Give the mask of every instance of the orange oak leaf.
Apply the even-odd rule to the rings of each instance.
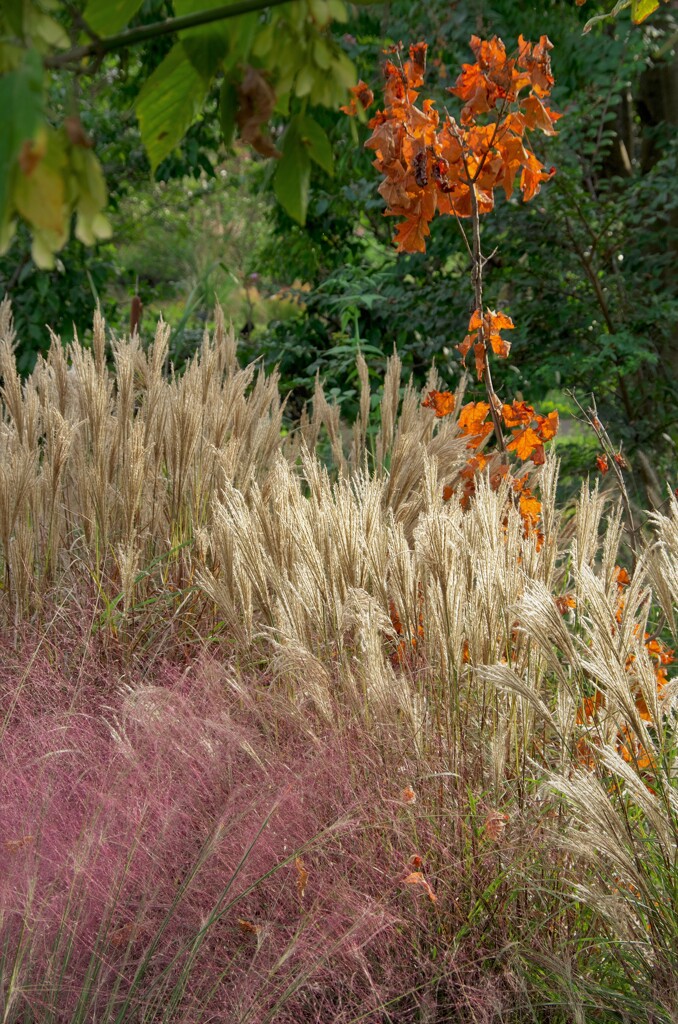
[[[473,339],[471,335],[467,335],[461,343],[456,346],[461,355],[463,364],[465,365],[465,359],[473,343]]]
[[[521,110],[527,127],[531,129],[537,128],[547,135],[554,137],[557,133],[553,127],[553,123],[562,116],[544,105],[539,96],[533,95],[526,98],[521,104]]]
[[[478,380],[482,380],[484,375],[487,363],[486,360],[486,349],[483,342],[476,342],[473,347],[474,347],[475,364]]]
[[[605,700],[603,695],[599,690],[592,696],[584,697],[576,715],[577,724],[582,725],[596,717],[599,708],[605,707]]]
[[[432,888],[424,876],[423,872],[419,871],[414,871],[410,873],[403,879],[402,884],[416,886],[422,889],[426,894],[431,902],[437,902],[437,897]]]
[[[522,518],[528,526],[534,526],[538,520],[541,513],[541,502],[526,488],[521,494],[519,500],[519,507]]]
[[[620,591],[626,586],[630,585],[631,579],[626,568],[615,566],[615,580]]]
[[[441,418],[453,413],[455,406],[455,397],[450,391],[441,392],[434,390],[428,392],[427,398],[423,401],[422,406],[433,409],[437,418]]]
[[[492,423],[486,423],[487,416],[490,410],[489,404],[485,402],[470,402],[461,409],[458,423],[462,436],[468,436],[470,439],[467,448],[476,449],[493,429]]]
[[[501,312],[497,312],[488,308],[483,318],[486,330],[490,335],[504,329],[513,329],[514,325],[512,319],[507,315]]]
[[[392,61],[386,61],[384,68],[384,74],[386,78],[385,95],[386,106],[392,106],[401,105],[407,102],[409,98],[406,86],[406,80],[403,71]]]
[[[543,441],[547,441],[555,437],[559,426],[559,415],[557,410],[554,410],[545,417],[539,415],[536,417],[538,425],[538,431],[539,435]]]
[[[514,451],[521,460],[525,461],[530,458],[535,449],[541,446],[541,439],[538,433],[529,426],[515,432],[512,439],[507,446],[508,451]]]
[[[543,444],[539,444],[533,451],[531,457],[532,462],[536,465],[541,465],[545,464],[545,450]]]
[[[542,182],[547,181],[555,174],[555,167],[546,172],[543,164],[538,160],[534,154],[529,152],[521,174],[520,187],[523,194],[523,200],[526,202],[533,198],[539,191]]]
[[[406,218],[398,227],[394,239],[399,252],[426,252],[426,239],[430,234],[429,224],[421,215]]]
[[[528,424],[534,419],[535,413],[534,408],[524,401],[514,400],[511,405],[505,404],[502,407],[502,414],[506,427],[511,428]]]
[[[374,96],[373,92],[367,84],[363,81],[359,79],[358,83],[349,90],[352,95],[351,99],[347,105],[339,106],[341,111],[350,116],[355,116],[358,111],[358,103],[363,110],[369,109],[374,100]]]
[[[526,41],[520,34],[518,40],[519,54],[517,60],[517,64],[528,71],[533,90],[539,96],[545,96],[549,94],[554,83],[554,79],[551,71],[550,52],[553,48],[553,44],[545,34],[541,36],[539,42],[533,45]]]
[[[426,57],[428,44],[423,41],[409,46],[409,55],[410,59],[405,64],[404,70],[410,88],[417,88],[423,85],[426,66]]]
[[[404,629],[395,605],[394,600],[389,600],[389,614],[394,631],[398,636],[402,636],[404,633]]]

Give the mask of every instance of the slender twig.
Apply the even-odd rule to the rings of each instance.
[[[488,397],[497,443],[502,454],[506,455],[506,445],[499,415],[498,408],[501,404],[493,385],[490,365],[489,354],[483,319],[483,269],[486,262],[483,257],[481,248],[480,227],[480,216],[475,181],[469,185],[471,197],[473,229],[473,279],[475,299],[475,307],[479,312],[481,319],[479,330],[479,338],[485,350],[484,380]]]
[[[572,399],[582,414],[585,421],[595,433],[600,445],[608,460],[608,464],[613,470],[616,476],[626,516],[631,549],[633,554],[634,564],[638,556],[638,546],[639,528],[635,524],[630,499],[618,460],[619,455],[599,417],[594,394],[590,395],[591,407],[585,410],[572,390],[566,390],[566,394]]]
[[[81,61],[93,56],[98,63],[106,54],[124,49],[169,34],[173,34],[186,29],[208,24],[287,3],[290,0],[237,0],[237,2],[206,10],[199,11],[179,17],[170,18],[129,29],[112,36],[96,39],[58,54],[49,54],[42,59],[45,68],[58,69],[74,65],[79,65]],[[89,68],[77,68],[82,73],[87,73]]]
[[[479,312],[481,319],[479,330],[479,339],[484,348],[485,355],[484,380],[497,442],[500,452],[505,456],[506,446],[498,410],[501,404],[493,385],[488,348],[483,319],[483,271],[487,260],[482,253],[480,231],[480,214],[476,186],[476,180],[489,151],[489,146],[481,161],[479,169],[473,177],[470,172],[465,149],[455,121],[450,119],[451,128],[462,149],[462,157],[471,199],[473,239],[473,247],[471,252],[475,307]],[[464,239],[468,245],[465,233],[462,231]]]

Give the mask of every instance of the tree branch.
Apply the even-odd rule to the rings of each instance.
[[[475,304],[481,318],[479,337],[485,351],[485,362],[484,379],[497,443],[502,456],[506,456],[506,445],[499,413],[501,405],[493,385],[490,364],[488,340],[485,336],[485,329],[483,319],[483,271],[485,260],[482,254],[480,232],[480,214],[475,181],[469,184],[470,189],[472,208],[473,246],[473,277]]]
[[[195,27],[280,5],[290,0],[238,0],[238,2],[207,10],[200,11],[129,29],[112,36],[94,40],[89,43],[74,47],[62,53],[44,56],[43,67],[51,69],[59,69],[78,63],[89,57],[95,57],[100,60],[109,53],[128,48],[159,37]]]

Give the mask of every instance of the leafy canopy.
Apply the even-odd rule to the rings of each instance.
[[[174,0],[172,16],[144,23],[144,0],[88,0],[83,12],[66,0],[12,0],[0,6],[0,94],[4,121],[0,144],[0,255],[8,249],[20,220],[30,226],[33,259],[40,268],[54,267],[55,255],[69,239],[73,214],[76,236],[87,245],[110,236],[111,228],[105,213],[108,198],[103,169],[80,119],[78,80],[112,71],[117,56],[133,47],[145,47],[149,54],[156,40],[166,36],[176,40],[132,98],[151,172],[155,173],[204,111],[211,95],[218,89],[218,113],[223,143],[229,147],[237,136],[264,157],[276,159],[274,186],[278,199],[293,219],[305,222],[311,162],[333,174],[332,150],[325,131],[309,110],[312,105],[336,108],[348,99],[357,76],[352,62],[331,30],[333,23],[346,21],[348,14],[345,0],[243,0],[225,5],[218,0]],[[68,76],[71,84],[71,113],[63,119],[50,106],[50,75]],[[268,126],[273,116],[287,118],[287,128],[280,142],[272,137]]]

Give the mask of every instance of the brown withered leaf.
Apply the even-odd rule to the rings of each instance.
[[[45,155],[46,147],[44,143],[37,142],[34,140],[25,140],[21,147],[18,160],[20,169],[26,177],[30,177]]]
[[[276,100],[275,92],[260,71],[249,66],[238,88],[238,109],[236,115],[236,122],[240,138],[262,156],[279,158],[281,154],[268,135],[262,134],[262,127],[268,123],[273,112]]]
[[[64,119],[64,127],[70,141],[73,145],[85,148],[92,148],[94,144],[90,136],[87,135],[80,119],[77,115],[72,115]]]

